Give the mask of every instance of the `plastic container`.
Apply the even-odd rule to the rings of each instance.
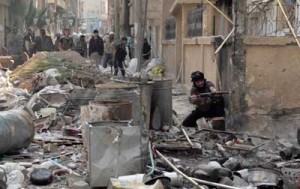
[[[132,175],[120,176],[117,178],[121,181],[123,181],[137,183],[144,183],[146,181],[147,177],[145,174],[134,174],[136,175]]]

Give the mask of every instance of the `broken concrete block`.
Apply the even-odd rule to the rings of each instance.
[[[220,178],[225,177],[227,177],[232,178],[233,176],[233,175],[230,169],[225,168],[221,168],[219,169],[218,170],[218,174]]]
[[[202,180],[209,180],[210,178],[210,177],[207,172],[200,170],[196,170],[193,174],[194,177]]]
[[[169,129],[169,133],[173,135],[176,135],[182,131],[177,127],[173,126]]]
[[[77,181],[82,180],[82,178],[73,174],[68,174],[66,177],[66,179],[67,185],[70,189],[72,185]]]
[[[246,181],[239,177],[234,175],[233,184],[233,186],[240,187],[246,187],[250,185],[246,182]]]
[[[208,165],[214,168],[221,168],[221,166],[218,162],[214,161],[212,161],[208,163]]]
[[[218,182],[221,184],[228,185],[229,186],[233,186],[233,182],[230,178],[226,177],[224,177]]]
[[[230,170],[234,170],[239,164],[239,160],[235,158],[232,157],[228,159],[223,165],[224,167],[230,169]]]
[[[7,177],[7,184],[10,185],[21,184],[24,180],[25,178],[22,172],[23,171],[18,170],[14,170],[10,172]]]
[[[71,162],[67,164],[67,168],[68,167],[72,169],[74,169],[78,168],[78,164],[74,163],[75,162]]]
[[[45,153],[53,153],[58,152],[58,146],[57,145],[53,143],[48,143],[50,144],[45,144],[43,147]]]
[[[292,148],[293,146],[291,143],[284,139],[279,139],[278,141],[280,145],[286,148]]]
[[[90,189],[89,184],[82,180],[81,180],[79,181],[78,181],[72,184],[73,185],[69,188],[72,189],[89,189],[89,187]]]

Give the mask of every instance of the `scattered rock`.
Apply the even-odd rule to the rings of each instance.
[[[72,184],[70,188],[73,189],[89,189],[90,188],[88,183],[84,182],[86,181],[79,180],[81,181],[78,181],[73,184]]]

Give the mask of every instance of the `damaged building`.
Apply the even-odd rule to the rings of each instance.
[[[103,29],[119,28],[110,24],[112,20],[123,28],[110,34],[125,33],[135,36],[139,19],[144,23],[144,36],[151,46],[151,59],[143,63],[138,71],[138,60],[134,58],[127,62],[125,69],[126,77],[113,74],[113,65],[104,68],[89,57],[82,57],[76,51],[42,52],[37,53],[20,65],[15,65],[13,61],[0,62],[0,139],[0,188],[16,189],[21,188],[63,188],[80,189],[97,188],[120,189],[279,189],[300,189],[300,114],[299,110],[300,86],[298,82],[300,67],[300,0],[143,0],[121,1],[107,1],[108,11],[108,20]],[[207,117],[199,119],[196,127],[184,127],[181,122],[194,108],[188,91],[191,87],[191,73],[197,70],[202,71],[206,79],[215,83],[218,91],[205,93],[210,99],[213,95],[223,95],[225,100],[226,129],[214,128],[214,119]],[[47,1],[64,12],[69,1]],[[137,5],[136,1],[142,2],[142,18],[136,18]],[[66,19],[66,24],[75,27],[78,23],[68,23]],[[7,56],[1,52],[1,58],[6,60]],[[59,27],[52,24],[51,31]]]

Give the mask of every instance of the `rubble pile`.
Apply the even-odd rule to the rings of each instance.
[[[131,78],[125,80],[113,79],[106,75],[100,74],[101,70],[96,69],[94,65],[74,52],[54,52],[52,53],[38,53],[11,73],[5,69],[0,71],[0,79],[2,87],[0,91],[0,136],[4,140],[0,145],[1,160],[0,167],[0,188],[74,188],[107,187],[111,189],[153,189],[188,188],[270,189],[279,188],[298,189],[300,161],[300,151],[299,146],[294,145],[283,139],[250,134],[211,130],[209,123],[205,120],[196,128],[183,128],[180,124],[187,98],[183,100],[179,100],[185,93],[173,93],[173,102],[180,104],[179,117],[172,107],[172,95],[171,80],[155,80]]]
[[[3,140],[0,146],[1,158],[0,175],[5,185],[9,188],[33,188],[36,186],[47,186],[47,188],[60,188],[64,186],[72,186],[77,187],[76,183],[78,181],[81,186],[85,181],[85,177],[87,174],[87,155],[83,147],[83,142],[81,134],[79,113],[73,111],[69,101],[71,95],[74,90],[79,89],[95,88],[95,84],[100,84],[109,79],[109,76],[100,75],[94,65],[75,52],[64,52],[38,53],[32,58],[11,72],[6,69],[1,69],[1,79],[2,83],[0,91],[0,135]],[[76,182],[68,182],[66,181],[76,176]]]
[[[42,52],[38,53],[32,58],[27,61],[22,65],[16,68],[10,75],[9,81],[13,84],[19,88],[27,89],[29,92],[34,93],[42,88],[46,86],[60,84],[65,84],[70,83],[76,86],[85,88],[89,88],[94,87],[94,85],[98,83],[102,83],[100,79],[104,78],[103,74],[99,79],[99,70],[95,68],[97,66],[89,61],[89,60],[82,57],[77,53],[72,51],[67,51],[65,52]]]
[[[197,130],[193,129],[189,129],[188,135],[193,145],[190,144],[180,128],[172,126],[168,132],[152,132],[152,137],[154,147],[165,155],[176,168],[191,178],[201,183],[211,187],[223,184],[237,188],[293,188],[297,189],[300,170],[300,148],[295,146],[283,139],[272,139],[262,136],[247,135],[247,134],[218,131],[207,129],[203,129]],[[173,171],[175,170],[163,160],[158,158],[155,164],[155,168],[157,176],[162,176],[171,172],[179,177],[183,176]],[[191,182],[184,182],[181,177],[181,183],[178,189],[183,187],[190,188],[194,187]],[[285,171],[288,166],[291,170],[293,175]],[[211,183],[204,183],[206,181]]]

